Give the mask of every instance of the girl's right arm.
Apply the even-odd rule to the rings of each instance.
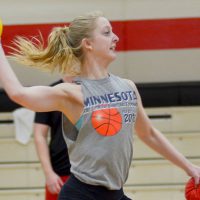
[[[6,57],[3,49],[0,43],[0,80],[3,86],[3,87],[10,98],[15,102],[23,106],[35,111],[40,111],[40,112],[44,111],[61,110],[63,106],[62,104],[64,99],[66,100],[67,93],[59,86],[53,87],[45,86],[41,86],[25,87],[20,83],[12,69]]]

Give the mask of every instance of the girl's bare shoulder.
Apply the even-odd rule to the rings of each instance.
[[[81,86],[74,83],[70,83],[66,82],[65,83],[61,83],[54,86],[55,88],[60,89],[66,92],[71,92],[69,93],[73,92],[71,93],[76,92],[77,92],[81,90]]]
[[[54,88],[60,90],[63,94],[64,95],[75,100],[75,99],[79,100],[77,99],[81,100],[80,99],[82,100],[83,96],[82,95],[81,86],[74,83],[70,83],[64,82],[66,83],[61,83],[53,87],[56,87]]]

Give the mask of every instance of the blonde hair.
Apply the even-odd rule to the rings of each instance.
[[[80,74],[81,70],[81,64],[83,60],[84,56],[82,48],[81,43],[84,38],[88,38],[92,37],[92,33],[96,26],[96,20],[103,15],[101,12],[95,11],[78,17],[73,20],[68,27],[57,27],[53,29],[48,38],[47,46],[45,48],[42,36],[40,33],[40,39],[33,37],[31,40],[26,38],[21,37],[17,37],[14,42],[15,47],[12,47],[15,53],[12,53],[12,57],[17,61],[25,65],[29,66],[38,67],[43,69],[47,69],[53,72],[56,70],[62,73],[66,73],[72,75],[76,75]]]

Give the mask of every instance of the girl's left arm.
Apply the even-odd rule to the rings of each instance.
[[[132,82],[132,86],[133,86],[135,91],[136,91],[138,102],[138,111],[135,125],[135,129],[138,136],[143,142],[160,154],[165,158],[184,170],[187,174],[195,179],[195,183],[198,184],[200,183],[200,167],[194,165],[179,152],[177,150],[164,136],[161,132],[154,127],[153,127],[151,122],[144,110],[139,92],[138,92],[136,87]]]

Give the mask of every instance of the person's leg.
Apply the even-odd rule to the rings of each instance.
[[[123,190],[109,190],[102,186],[97,186],[91,185],[84,183],[79,180],[73,175],[71,175],[69,179],[64,185],[61,190],[58,200],[131,200],[123,194]],[[123,196],[123,198],[119,198]]]
[[[77,181],[72,175],[65,184],[64,184],[58,197],[58,200],[95,200],[87,190],[84,190],[84,189],[80,183],[81,182],[77,182]]]
[[[69,184],[65,184],[62,188],[58,198],[58,200],[93,200],[95,199],[91,198],[84,193],[75,188],[71,187]]]

